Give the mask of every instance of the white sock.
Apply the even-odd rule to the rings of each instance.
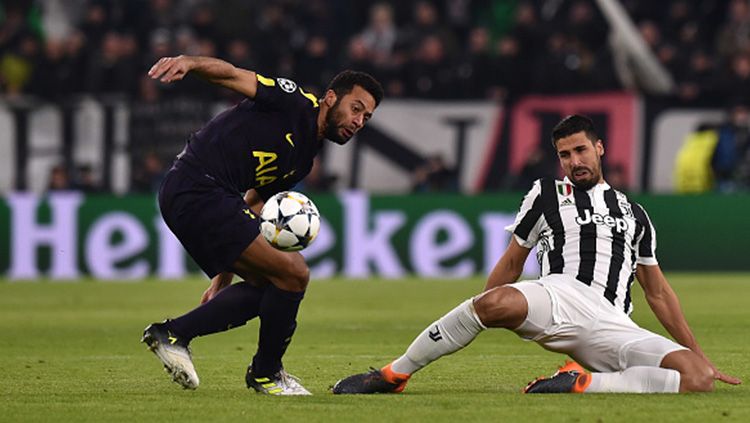
[[[642,366],[636,366],[627,369],[621,372],[609,373],[591,373],[592,381],[584,393],[679,393],[680,373],[675,370],[656,367]]]
[[[481,322],[477,315],[473,305],[473,299],[469,299],[461,304],[427,327],[412,343],[404,354],[392,363],[392,370],[397,373],[411,374],[424,367],[431,362],[441,357],[457,351],[466,346],[474,340],[478,334],[486,328]]]

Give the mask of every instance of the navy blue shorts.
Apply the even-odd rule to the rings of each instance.
[[[176,236],[190,255],[205,273],[211,278],[224,271],[232,271],[232,265],[260,233],[258,216],[250,211],[242,196],[221,186],[209,177],[179,161],[167,173],[159,191],[159,204],[163,218],[167,225]]]

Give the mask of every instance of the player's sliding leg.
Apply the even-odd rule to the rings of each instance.
[[[488,327],[505,327],[509,328],[517,326],[522,322],[526,314],[526,304],[521,293],[512,288],[504,287],[491,290],[473,299],[467,300],[426,328],[412,343],[403,355],[381,369],[348,377],[337,382],[331,390],[335,394],[401,392],[412,374],[441,357],[462,349],[474,340],[478,334]]]
[[[591,382],[584,392],[589,393],[679,393],[680,379],[680,373],[674,370],[656,367],[644,366],[635,366],[627,369],[621,372],[611,373],[591,373]]]
[[[440,357],[456,352],[471,343],[485,327],[481,322],[474,309],[473,300],[470,298],[427,327],[414,340],[403,355],[381,369],[351,376],[338,381],[332,388],[333,394],[359,394],[401,392],[412,374]]]
[[[234,266],[234,270],[241,275],[249,273],[261,274],[272,283],[265,290],[259,307],[260,327],[258,345],[258,350],[246,372],[246,382],[248,387],[260,393],[275,395],[311,395],[294,377],[284,371],[282,359],[297,327],[296,319],[309,279],[309,270],[300,253],[286,253],[273,249],[262,237],[258,237],[245,251]]]
[[[190,350],[188,346],[190,342],[194,337],[206,335],[227,330],[233,327],[242,326],[249,320],[258,315],[264,288],[255,286],[248,282],[239,282],[220,291],[214,298],[182,316],[175,319],[149,325],[145,330],[142,340],[157,356],[163,363],[167,372],[171,375],[174,381],[188,389],[195,389],[199,384],[199,379],[193,365]]]
[[[562,367],[552,377],[536,379],[523,390],[527,393],[666,393],[709,391],[713,389],[713,370],[702,357],[669,339],[636,326],[616,316],[600,315],[598,325],[601,329],[587,334],[591,344],[584,338],[572,354],[574,358],[579,354],[582,362],[590,361],[602,363],[602,357],[608,357],[611,351],[618,351],[612,358],[616,362],[604,366],[617,369],[621,364],[627,369],[617,372],[586,372],[580,365],[571,362]],[[536,285],[522,284],[521,288],[529,301],[529,319],[515,331],[522,335],[525,330],[529,336],[539,333],[539,328],[547,327],[546,317],[539,313],[546,297],[537,294]],[[534,316],[542,317],[537,325],[528,325]],[[554,346],[547,344],[547,348],[555,350]],[[604,355],[597,351],[604,347]]]
[[[703,392],[712,391],[714,386],[714,375],[713,370],[707,362],[696,353],[687,349],[678,349],[668,352],[660,362],[660,367],[650,366],[636,366],[630,367],[621,372],[607,373],[591,373],[591,383],[582,391],[586,393],[667,393],[690,392]],[[664,339],[660,340],[655,338],[650,341],[646,340],[638,343],[641,350],[648,350],[655,355],[660,355],[672,347],[665,346],[671,341]]]
[[[393,361],[388,367],[393,374],[400,375],[410,375],[426,366],[433,361],[443,356],[448,355],[463,348],[473,341],[480,332],[486,329],[475,312],[473,300],[468,299],[425,329],[412,343],[407,349],[404,355]]]
[[[675,370],[648,366],[637,366],[629,368],[621,372],[603,373],[598,372],[590,373],[584,370],[581,366],[574,362],[568,362],[549,378],[539,378],[529,383],[524,389],[523,393],[678,393],[680,386],[680,373]]]

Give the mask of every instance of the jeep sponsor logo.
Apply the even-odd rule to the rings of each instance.
[[[629,223],[624,218],[617,218],[607,215],[603,215],[596,213],[591,213],[590,209],[585,209],[583,218],[582,216],[576,217],[575,221],[580,225],[584,225],[592,223],[599,225],[604,225],[615,230],[617,232],[623,233],[629,229]]]

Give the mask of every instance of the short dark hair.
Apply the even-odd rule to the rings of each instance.
[[[555,148],[558,140],[580,132],[584,132],[588,138],[594,143],[599,139],[592,120],[586,116],[576,114],[570,115],[561,120],[552,130],[552,143]]]
[[[334,77],[329,84],[326,90],[333,90],[339,98],[351,92],[355,86],[359,86],[372,95],[375,100],[377,108],[384,95],[384,91],[380,83],[373,77],[367,73],[350,70],[344,70]]]

